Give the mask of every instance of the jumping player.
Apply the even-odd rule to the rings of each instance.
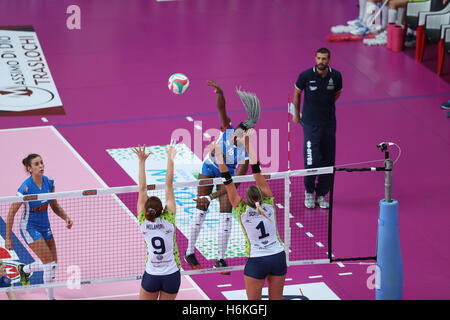
[[[262,296],[262,289],[267,278],[269,286],[269,300],[281,300],[283,297],[283,289],[287,270],[285,250],[278,233],[276,221],[276,216],[273,196],[270,188],[264,177],[261,173],[260,165],[254,152],[250,149],[249,138],[252,133],[251,131],[244,136],[245,141],[244,143],[249,154],[250,162],[252,173],[256,182],[256,186],[249,186],[246,191],[246,198],[244,201],[238,194],[230,172],[225,164],[219,163],[221,173],[228,195],[230,201],[237,214],[240,218],[241,225],[246,236],[246,249],[247,259],[244,271],[247,296],[249,300],[260,300]],[[222,151],[218,147],[216,155]]]
[[[133,148],[133,150],[139,158],[139,194],[137,203],[138,217],[140,228],[145,240],[148,253],[147,254],[145,271],[141,283],[140,300],[174,300],[178,293],[181,281],[179,252],[176,243],[176,228],[175,223],[176,205],[173,186],[174,168],[174,158],[177,152],[175,148],[171,145],[166,148],[167,158],[167,166],[165,188],[166,205],[164,208],[161,201],[157,196],[148,197],[145,170],[145,161],[151,153],[145,153],[145,144],[143,147]]]
[[[214,81],[208,81],[207,84],[215,89],[217,96],[217,101],[216,103],[221,125],[221,134],[215,143],[221,146],[224,159],[227,167],[231,175],[246,175],[248,168],[248,156],[244,146],[238,142],[238,138],[243,136],[244,132],[254,127],[260,116],[260,104],[258,98],[253,94],[241,91],[237,88],[237,93],[245,107],[248,117],[246,121],[240,123],[236,128],[231,124],[231,120],[228,116],[226,110],[226,104],[223,91],[219,85]],[[220,214],[218,244],[218,257],[215,263],[214,267],[226,267],[227,265],[224,259],[226,250],[231,232],[232,208],[225,189],[222,185],[218,186],[216,193],[212,194],[213,186],[199,186],[196,201],[197,202],[196,211],[194,215],[190,230],[188,247],[185,253],[185,261],[189,264],[192,269],[200,269],[201,267],[194,253],[195,245],[207,212],[210,202],[214,199],[219,198],[220,202]],[[217,157],[212,150],[205,158],[202,165],[202,172],[199,174],[198,179],[204,179],[220,177],[220,173],[217,161]]]

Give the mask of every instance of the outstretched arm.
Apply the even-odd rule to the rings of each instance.
[[[174,214],[176,214],[176,204],[174,194],[173,184],[174,174],[174,158],[177,152],[176,148],[171,145],[167,147],[166,146],[167,161],[166,180],[165,185],[166,205],[167,209],[171,211]]]
[[[252,168],[252,172],[255,179],[257,185],[261,190],[264,196],[269,197],[273,196],[269,186],[263,175],[260,172],[260,168],[256,153],[253,150],[250,145],[250,137],[254,134],[254,130],[250,129],[245,133],[244,137],[244,141],[247,152],[249,156],[249,161]]]
[[[139,192],[138,196],[137,207],[138,213],[145,211],[145,204],[147,200],[147,187],[145,169],[145,162],[148,157],[151,153],[152,152],[146,153],[145,152],[145,143],[142,148],[139,144],[138,148],[134,148],[132,149],[134,153],[138,156],[139,162]]]
[[[221,88],[214,80],[209,80],[208,82],[207,80],[207,85],[215,88],[215,92],[217,95],[217,101],[216,103],[218,111],[221,124],[221,128],[225,128],[229,124],[231,120],[228,116],[226,112],[226,104],[222,89]]]

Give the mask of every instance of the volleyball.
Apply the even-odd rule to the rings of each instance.
[[[176,73],[172,75],[171,75],[168,81],[168,86],[169,90],[176,94],[182,94],[186,92],[189,87],[190,83],[188,77],[185,75],[180,73]]]

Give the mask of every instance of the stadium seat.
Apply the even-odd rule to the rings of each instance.
[[[440,39],[438,45],[438,65],[437,72],[439,76],[442,75],[443,67],[445,59],[445,55],[450,49],[450,24],[446,24],[448,25],[442,25],[441,28],[441,32]]]
[[[405,16],[405,22],[408,27],[416,31],[418,27],[419,17],[419,12],[429,12],[438,11],[443,9],[442,0],[428,0],[421,2],[408,2],[407,4]]]
[[[450,2],[444,8],[438,11],[419,12],[418,17],[419,15],[416,39],[416,61],[423,61],[424,51],[425,46],[427,39],[435,43],[439,42],[440,36],[441,25],[448,24],[450,23]]]

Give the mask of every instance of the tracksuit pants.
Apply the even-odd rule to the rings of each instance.
[[[304,139],[304,165],[305,169],[321,167],[334,166],[335,162],[336,140],[336,124],[326,125],[311,125],[303,123]],[[327,175],[311,176],[305,176],[304,181],[305,189],[308,193],[312,193],[316,192],[316,196],[324,196],[330,191],[332,180],[332,174],[325,174]]]

